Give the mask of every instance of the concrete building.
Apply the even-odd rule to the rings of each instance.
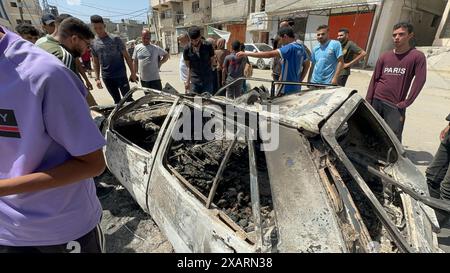
[[[3,5],[3,1],[0,1],[0,25],[5,26],[3,27],[11,28],[11,25],[5,9]]]
[[[410,21],[415,27],[416,36],[415,45],[420,46],[427,46],[432,45],[444,12],[447,0],[411,0],[407,1],[391,0],[319,0],[315,1],[303,0],[294,1],[288,0],[267,1],[261,0],[251,0],[251,3],[255,2],[255,12],[251,13],[247,22],[248,28],[251,34],[250,39],[256,42],[265,42],[276,35],[280,20],[285,17],[292,17],[295,21],[295,31],[308,47],[312,48],[317,45],[316,36],[316,28],[320,25],[326,24],[330,26],[330,36],[335,38],[339,29],[344,26],[350,30],[351,39],[368,52],[367,65],[373,66],[382,52],[393,48],[391,35],[393,25],[401,21]]]
[[[242,42],[246,42],[247,32],[247,20],[248,16],[251,11],[251,7],[248,5],[253,1],[243,0],[211,0],[212,8],[211,22],[207,25],[223,30],[230,32],[231,36],[228,42],[228,48],[230,48],[231,44],[234,40],[238,40]]]
[[[135,40],[135,39],[140,37],[143,29],[149,26],[143,22],[139,22],[135,20],[131,20],[127,19],[123,20],[119,23],[117,22],[113,22],[108,18],[103,18],[106,26],[106,32],[119,36],[122,40],[125,43],[131,40]]]
[[[12,28],[14,29],[17,25],[23,22],[28,23],[34,26],[41,31],[41,24],[40,19],[42,15],[42,10],[39,3],[39,0],[1,0]]]
[[[149,0],[153,11],[152,13],[153,21],[157,34],[157,36],[163,48],[169,49],[171,54],[177,54],[179,50],[177,38],[178,33],[177,28],[184,28],[185,19],[182,0]]]
[[[393,48],[392,41],[392,28],[394,24],[400,21],[409,21],[414,25],[416,34],[415,45],[419,47],[427,47],[433,45],[441,21],[443,16],[447,0],[416,0],[406,1],[384,0],[380,6],[379,20],[376,24],[377,28],[374,32],[374,37],[368,61],[369,65],[373,66],[382,52],[389,50]]]
[[[435,40],[433,44],[435,46],[446,47],[450,48],[450,1],[448,1],[440,24],[438,30],[436,34]]]
[[[211,4],[211,0],[183,0],[184,23],[184,27],[187,28],[194,25],[201,27],[205,27],[205,25],[211,22],[211,11],[212,13]]]

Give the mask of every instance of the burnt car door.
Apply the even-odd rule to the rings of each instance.
[[[188,139],[178,139],[173,137],[175,132],[180,128],[179,122],[187,112],[205,109],[197,104],[183,101],[174,112],[173,117],[160,146],[156,159],[148,191],[149,211],[155,221],[164,232],[177,252],[266,252],[271,250],[270,236],[275,232],[275,220],[264,154],[259,152],[254,141],[246,138],[206,139],[204,137]],[[245,126],[238,124],[236,130],[246,130]],[[203,127],[210,119],[204,118]]]
[[[107,149],[105,149],[105,156],[107,165],[109,169],[139,204],[141,208],[148,212],[147,201],[147,190],[150,179],[155,156],[168,122],[167,118],[176,106],[178,98],[172,96],[167,94],[152,92],[153,93],[125,106],[126,97],[116,107],[109,117],[106,126],[106,131]]]

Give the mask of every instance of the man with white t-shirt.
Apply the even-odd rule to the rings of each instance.
[[[139,71],[141,83],[143,87],[148,88],[159,90],[162,90],[162,84],[160,79],[159,70],[162,64],[164,64],[169,58],[169,54],[161,48],[150,43],[151,39],[151,33],[147,28],[142,31],[142,43],[136,46],[132,57],[134,63],[135,71]]]
[[[182,55],[180,58],[179,68],[180,70],[180,79],[184,84],[185,87],[188,80],[188,68],[184,59]],[[189,44],[190,40],[188,33],[182,33],[178,38],[179,43],[180,47],[184,49]],[[187,92],[190,90],[184,90]]]

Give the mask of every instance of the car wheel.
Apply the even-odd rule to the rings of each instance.
[[[257,62],[257,65],[258,69],[263,70],[266,68],[266,65],[263,59],[259,59]]]

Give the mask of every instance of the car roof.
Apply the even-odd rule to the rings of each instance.
[[[278,114],[273,112],[268,112],[263,109],[261,105],[240,105],[236,107],[243,108],[248,111],[253,111],[257,112],[261,115],[269,117],[278,120],[282,123],[298,129],[302,129],[316,134],[320,134],[320,127],[322,122],[328,118],[353,95],[358,92],[356,90],[348,88],[331,88],[329,89],[325,89],[308,91],[275,99],[271,104],[278,106],[279,110]]]

